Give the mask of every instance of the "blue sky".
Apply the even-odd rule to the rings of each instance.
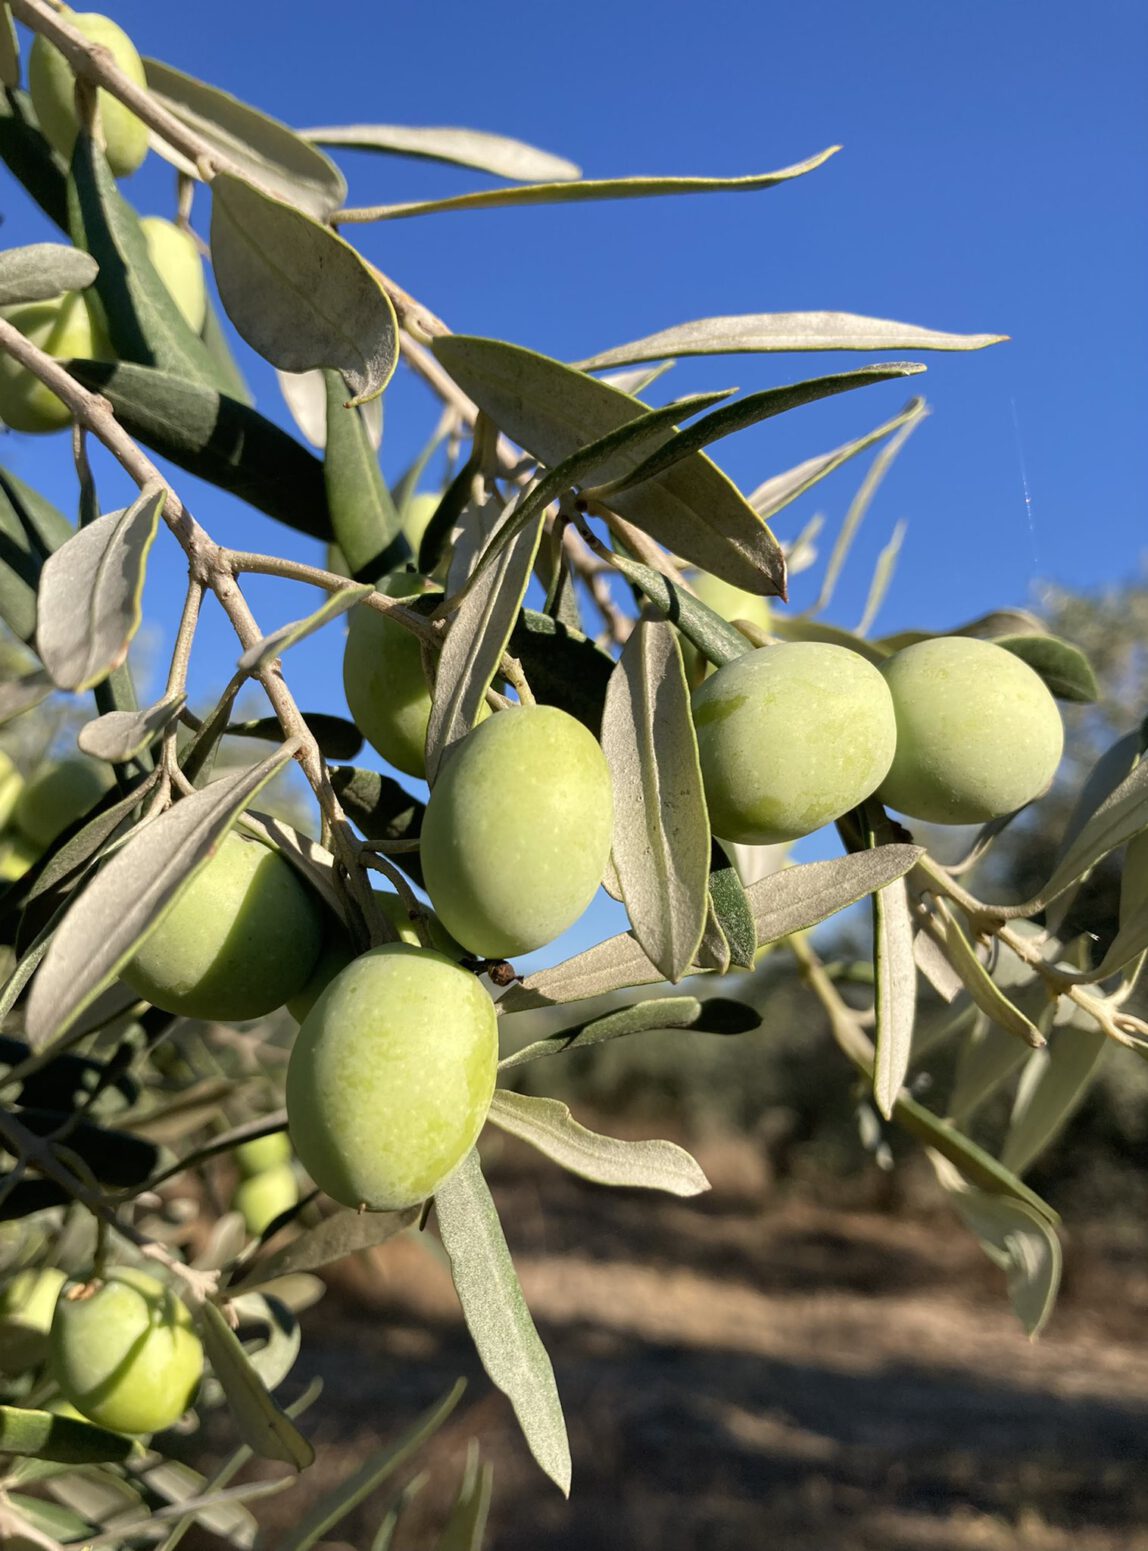
[[[1148,480],[1148,206],[1143,195],[1148,149],[1148,8],[1139,0],[963,0],[962,4],[809,0],[800,8],[716,0],[705,8],[644,0],[582,0],[578,7],[348,1],[323,9],[294,0],[198,0],[195,9],[122,0],[106,9],[150,52],[293,122],[460,123],[515,135],[574,158],[591,177],[659,172],[733,175],[783,167],[835,142],[845,149],[819,172],[765,193],[434,216],[348,232],[366,252],[460,331],[493,334],[569,359],[696,316],[740,312],[839,309],[953,330],[1008,332],[1012,342],[981,353],[923,355],[930,371],[913,383],[934,407],[882,488],[830,616],[844,625],[857,621],[874,559],[900,517],[910,529],[880,627],[953,624],[995,605],[1031,603],[1043,582],[1094,588],[1143,571]],[[721,443],[715,456],[743,488],[879,423],[909,396],[896,382],[805,409]],[[665,381],[665,397],[734,383],[745,391],[863,363],[867,356],[743,357],[679,364]],[[354,203],[415,198],[488,185],[489,180],[454,169],[356,153],[344,158]],[[316,547],[180,475],[179,484],[216,538],[317,559]],[[384,467],[397,474],[431,428],[435,406],[402,370],[387,393]],[[7,436],[0,455],[68,509],[75,503],[66,439]],[[304,703],[340,708],[337,627],[289,662]],[[174,542],[160,538],[146,600],[160,627],[148,645],[160,662],[183,588]],[[831,535],[861,474],[855,463],[784,515],[782,537],[821,510]],[[203,694],[223,682],[236,653],[212,615],[192,684]],[[144,212],[171,213],[173,179],[155,156],[124,188]],[[250,590],[265,627],[307,611],[309,593],[271,582]],[[7,245],[48,236],[43,221],[9,179],[2,207]],[[272,375],[246,354],[263,411],[282,416]],[[127,493],[113,471],[100,474],[106,506]],[[199,196],[196,223],[206,231],[207,197]]]

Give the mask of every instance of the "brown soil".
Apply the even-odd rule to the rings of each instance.
[[[1148,1348],[1143,1335],[1148,1289],[1144,1234],[1077,1231],[1069,1242],[1062,1300],[1044,1336],[1030,1344],[1008,1310],[1001,1275],[930,1194],[895,1214],[816,1204],[769,1190],[755,1154],[727,1143],[704,1158],[716,1189],[693,1203],[596,1189],[508,1148],[491,1172],[525,1294],[553,1360],[570,1427],[575,1481],[568,1505],[531,1464],[507,1404],[482,1375],[460,1322],[448,1273],[432,1235],[407,1236],[337,1273],[328,1297],[305,1316],[303,1354],[290,1384],[321,1374],[326,1389],[306,1421],[321,1458],[295,1489],[258,1506],[270,1546],[312,1499],[395,1435],[461,1373],[471,1380],[462,1406],[419,1461],[433,1471],[395,1551],[429,1551],[472,1435],[496,1468],[489,1551],[1007,1551],[1148,1551]],[[329,1545],[366,1551],[381,1509],[373,1502],[343,1524]]]

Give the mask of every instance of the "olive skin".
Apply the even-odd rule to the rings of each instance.
[[[76,756],[44,768],[31,778],[20,793],[13,815],[16,826],[29,841],[42,850],[49,848],[61,834],[97,804],[110,790],[114,778],[109,766]]]
[[[612,842],[613,802],[610,772],[600,745],[582,723],[555,707],[537,706],[502,710],[465,736],[445,757],[424,816],[419,849],[427,892],[443,925],[466,948],[480,957],[501,958],[530,951],[555,939],[583,913],[601,884]]]
[[[112,359],[112,352],[103,324],[83,292],[70,292],[43,302],[21,304],[4,309],[3,316],[29,340],[55,359]],[[36,434],[61,430],[71,424],[71,412],[54,392],[6,352],[0,355],[0,418],[13,430]]]
[[[210,861],[196,874],[120,974],[123,980],[140,995],[165,1011],[189,1017],[226,1022],[254,1019],[273,1011],[303,988],[319,956],[323,939],[320,909],[291,865],[271,849],[229,830]]]
[[[711,829],[721,839],[744,844],[778,844],[809,834],[855,807],[876,789],[893,759],[896,731],[891,698],[879,671],[863,657],[843,646],[795,641],[756,649],[722,666],[696,690],[691,700]]]
[[[241,1144],[236,1148],[235,1159],[241,1174],[244,1178],[252,1178],[262,1173],[289,1163],[292,1155],[289,1138],[284,1131],[277,1131]]]
[[[426,779],[425,745],[432,698],[422,664],[422,650],[417,635],[375,610],[360,605],[350,612],[343,664],[344,689],[353,720],[373,748],[390,764],[405,774]],[[410,598],[422,592],[420,578],[407,576],[391,578],[378,589],[395,598]]]
[[[50,143],[66,161],[70,161],[78,131],[74,94],[76,77],[63,54],[42,36],[37,34],[31,47],[28,75],[29,90],[39,126]],[[128,176],[141,165],[148,151],[148,129],[141,119],[102,88],[97,93],[99,119],[109,166],[116,177]],[[107,46],[120,70],[138,87],[147,88],[146,74],[139,54],[128,35],[112,19],[100,13],[68,13],[67,20],[91,42]]]
[[[187,232],[164,218],[149,216],[140,219],[140,227],[144,234],[152,264],[192,331],[198,335],[202,331],[206,318],[207,296],[202,261],[194,240]]]
[[[116,1267],[89,1295],[80,1283],[68,1286],[58,1300],[50,1334],[50,1368],[63,1397],[89,1420],[114,1431],[135,1435],[160,1431],[175,1422],[191,1404],[202,1373],[204,1354],[189,1311],[169,1287],[136,1268]]]
[[[897,751],[878,794],[884,804],[911,818],[939,824],[978,824],[1012,813],[1048,790],[1063,752],[1063,724],[1056,702],[1039,675],[1017,656],[992,642],[966,637],[942,637],[916,643],[895,654],[881,668],[891,693],[897,722]]]
[[[242,1214],[249,1235],[260,1236],[273,1221],[298,1203],[299,1197],[298,1183],[291,1165],[284,1163],[244,1179],[237,1186],[232,1202],[232,1208]]]
[[[498,1053],[495,1006],[477,978],[438,953],[404,944],[385,944],[358,957],[331,982],[300,1027],[289,1062],[285,1092],[291,1140],[302,1165],[320,1188],[342,1205],[379,1211],[404,1210],[430,1197],[476,1142],[494,1091]]]
[[[768,632],[772,625],[772,610],[767,598],[749,593],[705,571],[690,574],[687,578],[699,600],[726,621],[744,620]],[[687,678],[692,687],[716,670],[686,637],[682,635],[681,643]]]
[[[439,506],[441,498],[439,494],[432,492],[417,492],[411,498],[402,516],[402,529],[413,553],[417,558],[423,537],[432,517]]]
[[[38,1365],[47,1354],[49,1333],[58,1297],[67,1279],[62,1271],[50,1267],[37,1270],[29,1268],[18,1272],[0,1288],[0,1372],[16,1374]]]

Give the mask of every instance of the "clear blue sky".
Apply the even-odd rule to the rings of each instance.
[[[293,0],[199,0],[194,8],[120,0],[107,7],[142,48],[295,123],[372,121],[463,124],[516,135],[576,159],[590,176],[650,173],[742,174],[782,167],[838,141],[845,149],[820,172],[765,193],[433,216],[348,233],[459,331],[498,335],[568,359],[704,314],[834,308],[953,330],[1008,332],[1012,342],[982,353],[923,355],[930,371],[913,383],[934,407],[882,489],[831,617],[856,622],[873,561],[899,517],[911,527],[880,627],[954,624],[991,606],[1032,602],[1042,581],[1094,588],[1141,571],[1148,546],[1148,206],[1144,197],[1148,149],[1148,7],[1140,0],[966,0],[960,4],[807,0],[801,8],[717,0],[705,7],[641,0],[582,0],[575,6],[349,1],[323,8]],[[880,422],[908,397],[905,385],[887,384],[800,411],[720,444],[715,456],[743,488]],[[665,381],[665,396],[734,383],[747,390],[862,363],[853,356],[739,357],[678,365]],[[455,169],[353,153],[345,158],[353,203],[414,198],[484,186],[490,181]],[[316,547],[179,475],[199,517],[218,538],[317,559]],[[433,423],[432,402],[401,370],[386,397],[385,468],[397,474]],[[70,507],[74,500],[66,438],[10,437],[1,451],[11,466]],[[307,705],[342,706],[335,630],[289,665]],[[149,609],[170,635],[182,585],[174,542],[161,538],[149,584]],[[783,538],[817,510],[838,523],[861,471],[855,463],[784,515]],[[124,189],[145,211],[172,212],[173,181],[155,156]],[[268,583],[250,594],[265,626],[306,612],[308,593]],[[18,189],[3,200],[7,245],[51,235]],[[218,629],[192,681],[204,694],[227,675],[235,650]],[[251,367],[263,412],[282,416],[271,372]],[[123,485],[105,474],[106,506],[122,500]],[[196,221],[206,231],[207,197],[199,197]]]

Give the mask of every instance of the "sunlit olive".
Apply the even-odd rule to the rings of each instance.
[[[1055,774],[1063,751],[1063,724],[1055,700],[1038,674],[1012,652],[989,641],[964,637],[941,637],[912,644],[889,659],[882,670],[892,696],[897,722],[897,750],[879,794],[884,804],[909,817],[940,824],[975,824],[1009,814],[1046,792]]]
[[[319,908],[294,869],[276,851],[229,831],[211,860],[196,874],[120,974],[125,982],[142,996],[165,1011],[207,1020],[241,1021],[266,1015],[298,992],[306,982],[318,958],[323,938]]]
[[[70,292],[46,301],[23,304],[4,309],[3,316],[30,341],[53,358],[111,359],[112,351],[96,308],[83,292]],[[6,352],[0,352],[0,419],[15,431],[34,433],[57,431],[71,424],[71,414],[61,399],[35,376]]]
[[[47,1267],[42,1269],[24,1269],[14,1274],[0,1286],[0,1372],[15,1374],[38,1365],[47,1353],[48,1337],[58,1296],[66,1280],[64,1273],[56,1268]]]
[[[723,619],[731,623],[736,620],[743,620],[768,632],[772,623],[771,607],[767,598],[747,592],[705,571],[688,574],[687,578],[698,598]],[[683,634],[681,643],[688,681],[694,685],[714,670],[713,665],[708,662]]]
[[[129,1434],[153,1433],[169,1426],[181,1416],[192,1401],[202,1373],[203,1351],[189,1312],[171,1288],[141,1270],[118,1266],[92,1287],[72,1283],[58,1299],[50,1335],[51,1369],[62,1395],[88,1419],[103,1427]]]
[[[493,1094],[497,1061],[497,1030],[493,1003],[477,978],[438,953],[401,944],[386,944],[358,957],[333,980],[300,1027],[289,1061],[286,1092],[291,1139],[300,1160],[317,1185],[342,1205],[399,1211],[431,1196],[476,1141]]]
[[[431,520],[440,503],[441,496],[432,492],[419,492],[412,496],[402,515],[402,528],[413,553],[417,558],[422,539]]]
[[[193,332],[200,334],[205,321],[207,301],[202,259],[194,240],[188,232],[163,217],[149,216],[141,219],[140,225],[145,237],[151,262]]]
[[[240,1144],[235,1151],[236,1163],[242,1175],[248,1178],[289,1163],[292,1155],[290,1141],[285,1131],[279,1130]]]
[[[553,940],[583,913],[601,882],[611,847],[613,814],[611,778],[601,747],[582,723],[553,706],[501,710],[461,740],[444,761],[424,816],[420,849],[426,887],[441,922],[462,945],[478,956],[497,958],[527,952]]]
[[[49,141],[65,160],[70,160],[78,131],[75,101],[75,76],[65,56],[39,33],[33,40],[28,69],[29,89],[39,126]],[[109,166],[118,178],[134,172],[144,160],[148,149],[148,130],[143,121],[102,87],[97,93],[98,114]],[[146,75],[140,55],[126,32],[103,13],[67,13],[67,21],[90,42],[108,47],[117,66],[135,86],[147,89]]]
[[[297,1204],[299,1197],[298,1181],[290,1164],[280,1164],[241,1180],[236,1189],[232,1202],[233,1209],[241,1213],[249,1234],[260,1236],[274,1220]]]
[[[33,844],[43,849],[50,847],[59,835],[92,809],[110,791],[114,778],[108,765],[76,756],[45,767],[29,780],[20,794],[13,813],[16,825]]]
[[[845,647],[796,641],[750,651],[720,668],[695,691],[692,706],[712,832],[724,840],[753,844],[773,844],[801,837],[842,816],[874,791],[892,761],[896,736],[892,701],[879,671],[863,657]]]
[[[375,610],[360,605],[351,611],[343,663],[343,682],[348,705],[356,725],[379,754],[395,768],[411,776],[426,778],[425,747],[431,700],[418,636]],[[408,575],[388,579],[378,588],[389,596],[405,600],[415,596],[423,589],[420,580]]]

